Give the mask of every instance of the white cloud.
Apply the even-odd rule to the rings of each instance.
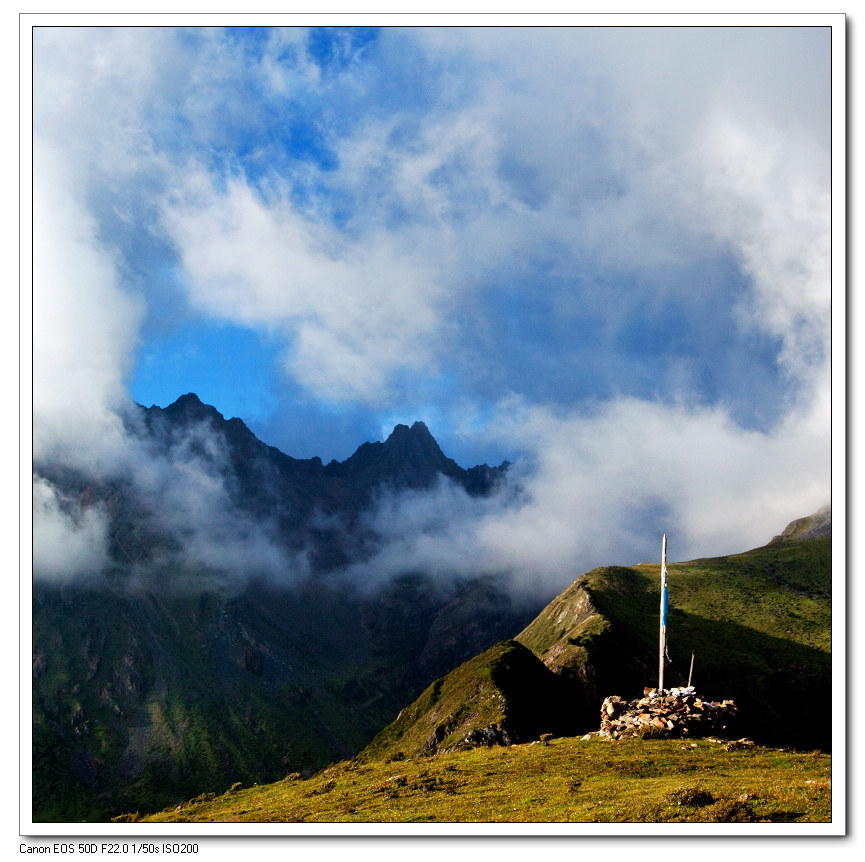
[[[504,559],[524,560],[523,569],[552,572],[547,561],[583,560],[594,565],[604,562],[634,563],[654,536],[648,536],[636,513],[657,509],[656,527],[667,524],[677,559],[732,553],[765,544],[792,519],[813,512],[828,500],[829,434],[821,414],[824,404],[815,405],[807,415],[791,417],[770,433],[742,430],[719,409],[693,410],[627,399],[608,402],[592,414],[555,416],[538,407],[517,412],[510,424],[504,423],[502,433],[534,451],[538,469],[525,481],[529,504],[486,526],[482,536],[488,547],[500,548]]]
[[[107,519],[103,508],[96,506],[83,508],[68,500],[61,500],[54,486],[39,477],[33,481],[33,575],[38,578],[49,580],[91,576],[100,572],[107,561]]]
[[[427,261],[401,246],[397,239],[381,231],[357,243],[297,212],[285,196],[265,201],[243,181],[231,180],[224,193],[215,189],[206,175],[196,174],[186,187],[192,191],[168,204],[164,218],[184,263],[192,304],[211,315],[284,334],[288,345],[285,368],[320,397],[375,402],[387,392],[390,375],[409,369],[422,369],[431,363],[431,339],[437,334],[439,285]]]
[[[176,574],[183,573],[226,585],[242,584],[247,578],[269,578],[282,583],[291,583],[309,573],[305,552],[289,553],[279,538],[275,511],[268,516],[253,516],[241,508],[232,493],[234,477],[224,436],[213,432],[205,422],[188,426],[169,427],[168,432],[158,432],[155,444],[145,436],[129,439],[123,481],[137,512],[135,517],[138,530],[157,541],[146,539],[150,556],[138,570],[142,573],[167,567]]]
[[[541,300],[584,305],[612,327],[648,297],[692,289],[667,271],[707,255],[707,245],[731,248],[754,279],[754,296],[742,315],[743,324],[786,339],[783,361],[796,376],[810,373],[802,357],[825,343],[826,292],[825,139],[825,52],[814,49],[813,34],[792,29],[663,28],[385,29],[375,50],[385,74],[351,62],[337,75],[323,79],[296,29],[274,31],[257,63],[221,32],[201,30],[185,44],[173,30],[44,32],[37,43],[37,126],[63,145],[67,168],[85,193],[108,176],[124,183],[148,175],[153,189],[140,198],[150,206],[169,188],[177,190],[165,222],[186,266],[191,300],[200,312],[280,333],[285,341],[287,374],[329,400],[377,403],[391,396],[401,376],[467,356],[453,328],[477,291],[490,290],[517,271],[529,278],[538,261],[551,273],[568,276],[571,295]],[[290,120],[314,104],[339,105],[344,114],[322,134],[338,160],[332,172],[297,163],[281,176],[267,168],[271,130],[255,143],[266,113],[259,98]],[[224,180],[234,134],[245,126],[260,152],[263,196],[241,179]],[[403,81],[406,95],[379,107],[376,92],[386,76]],[[631,277],[627,289],[611,277],[601,298],[591,277],[578,286],[575,274],[604,272]],[[422,67],[432,83],[422,111],[411,100]],[[194,165],[198,146],[222,155],[212,173]],[[338,230],[329,223],[331,193],[341,201],[345,222]],[[295,194],[300,185],[312,196],[299,204]]]
[[[121,289],[113,256],[97,238],[97,225],[81,202],[83,190],[66,176],[64,160],[51,145],[37,138],[34,145],[35,155],[33,264],[33,328],[34,332],[33,395],[34,458],[38,459],[65,459],[98,471],[115,461],[122,446],[123,431],[116,411],[128,403],[125,378],[131,369],[142,311],[141,304]]]
[[[692,410],[624,398],[603,405],[590,414],[554,414],[542,408],[512,403],[503,405],[496,435],[530,453],[528,461],[513,468],[508,486],[488,498],[472,498],[458,486],[443,480],[430,492],[407,491],[383,496],[367,523],[381,539],[371,558],[348,569],[351,576],[377,582],[399,573],[424,570],[443,579],[484,573],[508,576],[517,591],[533,595],[553,595],[585,571],[599,565],[636,563],[656,559],[662,532],[667,532],[672,560],[736,553],[766,544],[792,520],[818,510],[828,500],[829,442],[820,404],[809,413],[789,418],[781,427],[768,434],[740,429],[720,410]]]
[[[753,280],[754,292],[748,307],[742,309],[742,326],[760,328],[783,341],[779,360],[800,382],[813,384],[815,372],[828,383],[826,372],[828,366],[831,304],[831,205],[826,154],[809,151],[801,140],[783,140],[777,130],[759,126],[746,128],[730,116],[715,116],[706,123],[699,162],[693,170],[702,172],[706,225],[735,249]]]

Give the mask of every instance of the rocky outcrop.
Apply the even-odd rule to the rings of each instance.
[[[696,737],[724,732],[737,713],[736,704],[731,700],[716,702],[704,700],[697,695],[693,686],[666,690],[645,689],[643,698],[627,701],[616,695],[605,698],[601,708],[601,725],[597,735],[604,737],[619,738],[650,736],[674,738],[683,737]]]

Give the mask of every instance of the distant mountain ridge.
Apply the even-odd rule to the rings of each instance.
[[[189,392],[165,408],[136,406],[124,418],[128,437],[143,449],[145,458],[182,465],[192,462],[215,474],[233,507],[256,522],[268,524],[273,541],[290,553],[304,552],[315,571],[330,571],[357,561],[370,534],[359,528],[359,518],[381,493],[429,489],[441,476],[476,497],[490,494],[506,479],[509,462],[492,467],[485,464],[464,469],[443,453],[424,422],[397,426],[384,442],[364,442],[346,461],[323,464],[321,458],[296,459],[260,441],[239,417],[226,420],[221,413]],[[159,532],[159,499],[145,499],[136,489],[136,476],[121,474],[108,481],[95,481],[83,471],[62,463],[35,463],[34,474],[49,481],[67,499],[86,507],[98,501],[104,505],[110,522],[110,555],[121,568],[132,562],[143,565],[177,541]]]
[[[126,810],[156,808],[214,787],[275,780],[294,770],[307,773],[360,750],[402,705],[412,699],[433,679],[524,626],[539,607],[516,605],[502,584],[481,571],[469,578],[438,578],[415,569],[360,587],[338,573],[376,545],[366,513],[382,493],[414,493],[448,480],[472,495],[491,493],[506,478],[507,464],[465,470],[444,455],[425,424],[398,425],[386,441],[362,444],[345,462],[293,458],[260,441],[239,418],[228,419],[190,392],[165,408],[136,406],[125,419],[133,460],[128,472],[105,478],[60,462],[34,464],[34,476],[50,484],[73,517],[92,508],[105,514],[110,559],[104,578],[77,575],[34,582],[33,677],[34,820],[55,821],[99,820]],[[259,550],[256,530],[279,551],[273,566],[291,566],[296,558],[309,567],[259,576],[247,557]],[[185,541],[217,547],[205,563],[185,553]],[[226,569],[227,577],[212,577],[212,567]]]
[[[260,441],[239,418],[227,419],[212,406],[205,404],[193,393],[187,393],[165,408],[140,406],[147,429],[157,437],[161,432],[160,423],[167,420],[169,426],[187,428],[205,422],[215,431],[222,432],[241,455],[271,456],[281,462],[284,470],[308,474],[318,474],[338,478],[362,476],[371,483],[389,481],[398,487],[425,487],[439,472],[464,485],[477,486],[476,494],[488,491],[492,486],[469,478],[474,470],[493,478],[504,473],[510,464],[506,461],[497,467],[481,465],[466,470],[445,455],[423,421],[415,421],[411,427],[398,423],[384,442],[368,442],[361,444],[349,458],[342,462],[331,460],[326,466],[318,456],[307,459],[296,459]]]

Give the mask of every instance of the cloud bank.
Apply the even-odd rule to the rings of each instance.
[[[34,454],[107,475],[143,466],[125,439],[122,422],[141,351],[182,322],[221,321],[278,343],[280,359],[269,385],[290,396],[256,432],[278,446],[281,427],[308,415],[320,423],[362,415],[364,427],[425,418],[449,455],[491,447],[516,461],[520,496],[478,502],[443,484],[428,496],[385,500],[369,520],[384,539],[365,568],[385,572],[422,565],[436,571],[510,571],[522,582],[565,583],[593,564],[645,560],[665,528],[678,558],[737,551],[764,543],[793,518],[812,512],[829,498],[831,264],[828,31],[824,28],[389,28],[384,30],[38,29],[34,45]],[[188,525],[221,517],[221,490],[206,470],[167,486],[166,471],[185,467],[154,464],[151,492]],[[46,549],[70,534],[76,546],[99,546],[99,518],[72,517],[42,484],[35,490]],[[249,559],[261,548],[262,568],[276,568],[268,537],[249,524],[225,534]],[[209,538],[193,531],[183,540],[206,567]]]

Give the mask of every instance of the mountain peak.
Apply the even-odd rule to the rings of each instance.
[[[403,424],[397,424],[387,439],[386,443],[393,439],[406,439],[429,440],[435,441],[433,436],[424,422],[420,421],[416,421],[410,426]]]
[[[203,403],[195,393],[188,393],[179,397],[176,401],[165,408],[163,412],[170,418],[183,421],[184,423],[201,421],[205,419],[221,419],[225,418],[213,406]]]
[[[360,474],[375,475],[381,480],[400,486],[417,487],[427,487],[438,473],[461,477],[464,471],[450,459],[446,457],[425,424],[418,421],[411,426],[398,423],[384,442],[363,443],[346,462],[328,467],[333,474],[356,475]]]
[[[390,454],[402,456],[415,463],[427,464],[440,468],[449,462],[424,422],[417,421],[410,427],[403,424],[397,424],[383,445],[383,451]]]

